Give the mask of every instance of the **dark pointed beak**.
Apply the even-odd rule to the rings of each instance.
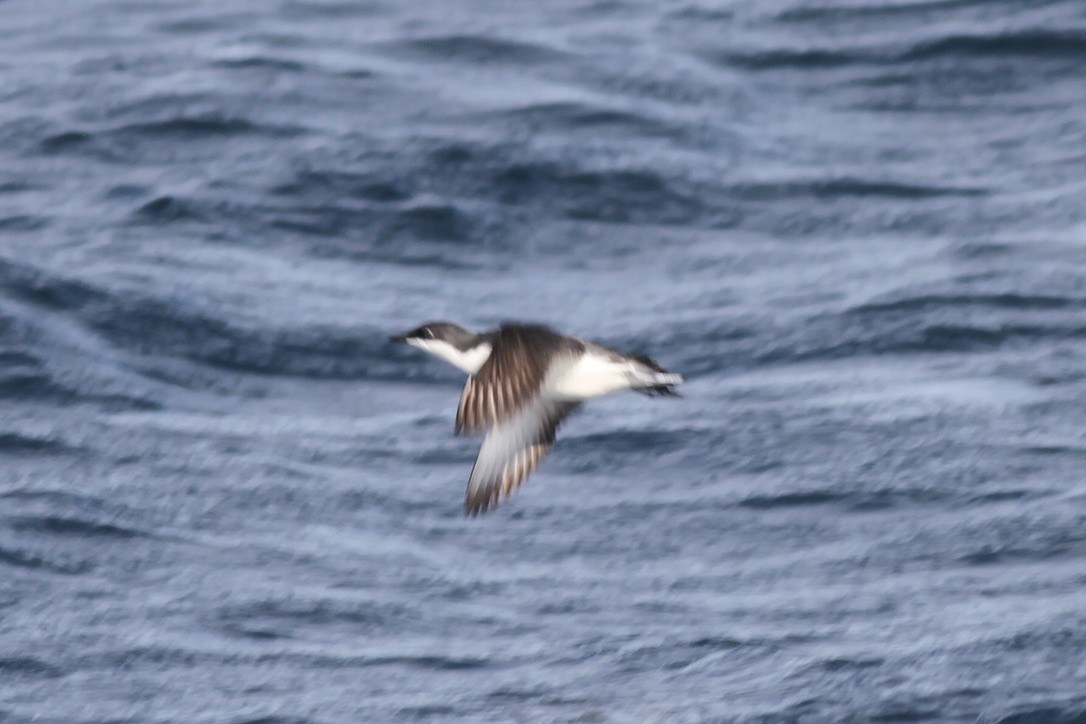
[[[406,342],[407,338],[406,332],[403,334],[398,334],[390,336],[388,340],[391,343],[402,343]]]

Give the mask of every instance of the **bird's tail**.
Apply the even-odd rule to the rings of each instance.
[[[633,388],[637,391],[650,396],[680,396],[674,386],[683,383],[684,379],[682,375],[668,372],[652,359],[645,356],[634,357],[643,367],[635,371],[635,377],[638,384]]]

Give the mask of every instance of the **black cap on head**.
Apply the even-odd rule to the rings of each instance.
[[[459,346],[476,337],[474,334],[453,323],[443,322],[430,322],[407,332],[391,336],[388,341],[403,343],[413,339],[426,340],[442,340],[454,345]]]
[[[434,335],[432,330],[426,325],[417,328],[400,334],[392,335],[389,339],[390,342],[402,343],[406,342],[410,339],[433,339]]]

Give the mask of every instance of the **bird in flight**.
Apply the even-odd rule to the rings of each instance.
[[[650,395],[677,395],[674,386],[683,382],[682,375],[671,373],[646,356],[621,353],[587,340],[563,335],[543,325],[504,323],[497,329],[477,334],[449,322],[431,322],[405,333],[392,336],[389,340],[417,347],[469,374],[456,412],[455,434],[485,434],[469,479],[464,505],[466,514],[475,515],[497,505],[500,497],[507,497],[534,470],[553,443],[558,425],[586,400],[629,389]]]

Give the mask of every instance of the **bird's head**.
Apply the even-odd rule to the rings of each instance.
[[[477,335],[455,324],[447,322],[429,322],[409,331],[389,337],[389,342],[403,343],[422,348],[429,347],[436,343],[445,343],[455,347],[462,348],[476,339]]]

